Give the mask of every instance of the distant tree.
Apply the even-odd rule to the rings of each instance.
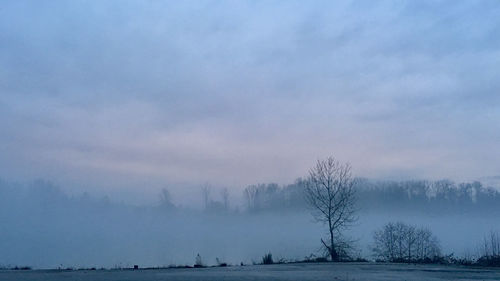
[[[198,253],[195,259],[195,262],[194,267],[204,267],[204,264],[201,257],[199,253]]]
[[[480,248],[479,258],[478,258],[476,263],[477,265],[488,266],[500,267],[500,234],[492,230],[489,235],[484,237],[483,244]]]
[[[223,188],[221,192],[222,200],[225,212],[229,210],[229,192],[227,188]]]
[[[244,191],[244,196],[247,202],[247,207],[250,212],[282,209],[286,207],[286,200],[284,194],[285,194],[284,190],[275,183],[271,183],[267,184],[249,185]]]
[[[59,204],[67,201],[68,199],[67,195],[57,186],[52,183],[52,182],[40,179],[33,181],[30,187],[30,195],[34,198],[41,204]]]
[[[258,189],[256,185],[252,185],[245,188],[244,192],[244,196],[247,202],[247,206],[248,210],[253,211],[257,209],[258,207],[257,199],[258,195]]]
[[[210,213],[221,213],[229,211],[229,192],[227,188],[224,188],[220,190],[221,198],[220,200],[213,200],[210,195],[212,191],[212,187],[210,185],[206,184],[201,188],[202,195],[203,205],[205,212]]]
[[[308,179],[305,190],[307,202],[312,209],[313,215],[317,221],[324,223],[327,227],[329,236],[327,240],[321,239],[322,244],[328,253],[332,261],[338,261],[346,245],[342,238],[342,231],[356,220],[355,213],[355,196],[354,181],[351,172],[351,166],[348,164],[342,164],[332,157],[322,160],[318,160],[315,166],[310,170]]]
[[[175,208],[175,206],[172,202],[172,199],[169,191],[165,188],[163,188],[160,193],[160,207],[167,210],[170,210]]]
[[[288,209],[299,209],[297,210],[303,209],[308,205],[304,197],[304,193],[306,181],[301,178],[297,178],[293,184],[286,185],[283,189],[283,201],[284,199],[283,205]]]
[[[274,263],[273,258],[271,253],[267,253],[269,254],[265,254],[262,258],[262,262],[261,263],[266,265],[268,264],[272,264]]]
[[[500,234],[497,232],[491,231],[489,235],[484,237],[483,241],[483,245],[481,247],[481,256],[484,257],[500,257]]]
[[[440,249],[439,242],[436,236],[434,236],[430,230],[426,228],[418,228],[416,231],[416,241],[414,254],[416,260],[432,259],[441,255]]]
[[[205,184],[202,188],[202,194],[204,206],[205,211],[207,209],[208,209],[210,202],[210,194],[211,188],[209,184]]]

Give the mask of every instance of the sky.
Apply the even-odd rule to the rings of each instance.
[[[2,1],[0,12],[0,178],[17,181],[44,178],[71,188],[87,188],[142,191],[163,186],[175,189],[207,183],[237,188],[261,182],[289,183],[298,177],[304,177],[316,160],[332,155],[342,162],[350,162],[356,176],[380,179],[434,179],[471,180],[500,175],[500,4],[496,1],[74,1],[17,1]]]

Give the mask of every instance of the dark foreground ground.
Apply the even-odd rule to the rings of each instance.
[[[296,264],[241,266],[221,268],[183,269],[157,269],[135,270],[60,271],[56,270],[8,271],[0,271],[0,280],[4,281],[37,280],[49,281],[70,280],[90,280],[94,281],[107,280],[124,281],[128,280],[141,281],[152,280],[191,281],[212,281],[233,280],[238,281],[249,280],[298,280],[302,281],[313,280],[500,280],[500,269],[476,268],[449,266],[425,265],[384,264],[366,263],[346,263],[338,264],[322,263],[320,264]]]

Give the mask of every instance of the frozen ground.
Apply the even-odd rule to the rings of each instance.
[[[82,271],[37,270],[27,271],[0,271],[0,280],[6,281],[37,280],[45,281],[74,280],[82,281],[87,280],[97,281],[101,280],[140,281],[152,280],[189,281],[233,280],[237,281],[252,280],[357,280],[452,280],[500,280],[500,269],[483,269],[452,266],[422,265],[387,264],[363,263],[325,264],[300,264],[266,265],[219,268],[187,269],[162,269],[140,270],[112,270]]]

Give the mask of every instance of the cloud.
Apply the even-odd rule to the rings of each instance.
[[[120,185],[124,182],[210,182],[238,186],[265,181],[287,182],[304,175],[315,159],[331,154],[352,163],[358,175],[376,177],[419,177],[469,179],[495,174],[499,158],[495,148],[500,138],[498,80],[500,22],[497,18],[498,8],[488,2],[423,1],[416,3],[350,1],[305,3],[301,1],[271,2],[155,2],[133,1],[88,2],[82,1],[41,3],[29,1],[10,1],[0,11],[0,108],[1,150],[0,169],[6,178],[43,177],[64,178],[71,183],[91,182],[95,184]]]

